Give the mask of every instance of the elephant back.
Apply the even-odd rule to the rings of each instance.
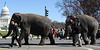
[[[76,15],[76,17],[84,19],[92,20],[96,20],[94,17],[86,15]]]
[[[86,15],[76,15],[76,18],[77,16],[80,20],[82,28],[85,29],[90,32],[96,31],[97,32],[99,24],[98,23],[98,22],[94,17]],[[92,29],[92,30],[91,31],[91,29]]]
[[[98,22],[94,17],[86,15],[76,15],[76,17],[78,17],[81,21],[82,22],[86,22],[84,23],[90,24],[91,23],[91,24],[98,23]],[[89,22],[90,22],[90,23],[89,23]]]
[[[25,19],[31,22],[34,21],[45,23],[51,24],[51,20],[48,18],[40,15],[34,14],[21,14],[22,19],[24,19],[25,21]],[[31,20],[28,20],[29,19]]]

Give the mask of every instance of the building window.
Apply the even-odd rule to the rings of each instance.
[[[3,22],[7,22],[7,19],[4,19]]]

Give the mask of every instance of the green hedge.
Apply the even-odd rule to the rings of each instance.
[[[7,30],[7,28],[0,28],[3,30]]]
[[[0,31],[0,32],[3,36],[7,34],[9,32],[7,31]],[[38,35],[33,35],[33,37],[36,37]],[[13,32],[9,35],[10,37]],[[0,36],[1,38],[1,34]],[[40,38],[40,35],[39,36]]]
[[[9,32],[7,31],[0,31],[0,32],[3,36],[7,34]],[[9,36],[11,36],[10,34]],[[1,35],[0,34],[0,36],[1,36]]]

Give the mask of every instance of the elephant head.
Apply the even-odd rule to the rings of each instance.
[[[21,21],[20,13],[14,13],[11,19],[9,26],[8,30],[9,30],[7,34],[8,35],[3,36],[3,38],[4,38],[10,35],[14,27],[15,26],[11,23],[13,20],[15,24],[16,22],[19,26]]]
[[[69,35],[68,34],[72,33],[72,29],[77,25],[78,19],[76,16],[68,16],[66,20],[65,29],[65,33],[63,37],[61,38],[65,38]]]
[[[14,13],[11,19],[11,21],[13,21],[17,23],[18,24],[20,24],[21,20],[21,14],[19,13]]]

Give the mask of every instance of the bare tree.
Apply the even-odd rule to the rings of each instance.
[[[81,14],[85,14],[98,18],[100,15],[100,0],[62,0],[62,2],[58,2],[57,1],[56,6],[61,8],[62,11],[63,9],[63,14],[64,16],[73,15]]]
[[[65,23],[61,22],[53,21],[52,23],[52,27],[53,26],[58,29],[65,28]]]

